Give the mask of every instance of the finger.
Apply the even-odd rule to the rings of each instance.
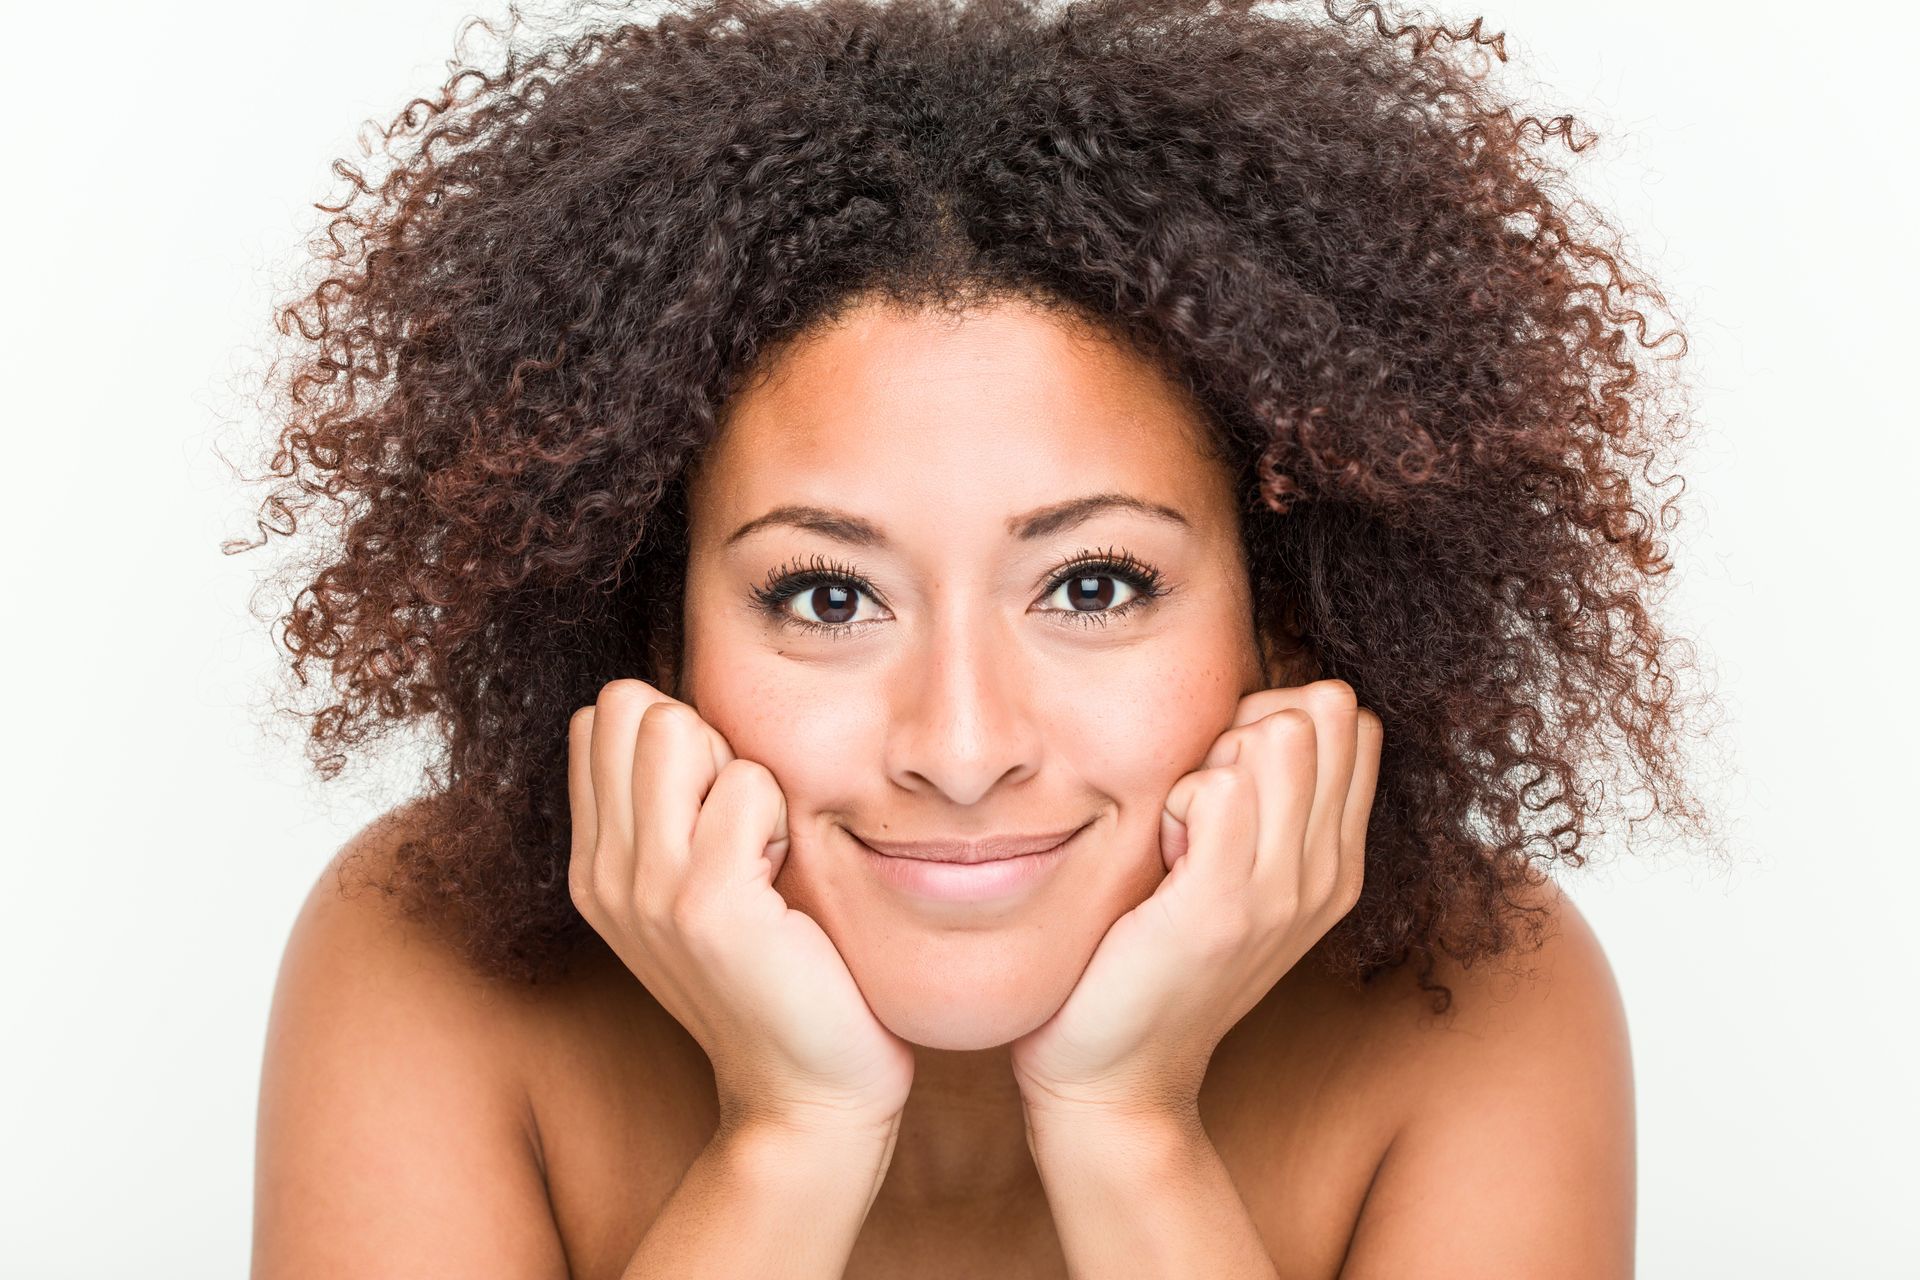
[[[1245,755],[1265,782],[1262,817],[1263,835],[1253,876],[1262,883],[1285,887],[1298,897],[1306,887],[1306,861],[1310,851],[1310,836],[1323,782],[1319,725],[1313,715],[1302,707],[1285,707],[1266,716],[1256,726]]]
[[[1250,725],[1281,709],[1300,706],[1300,691],[1308,686],[1299,686],[1261,690],[1244,696],[1237,704],[1232,727],[1241,727]]]
[[[1235,763],[1253,776],[1256,795],[1256,833],[1247,877],[1261,877],[1261,865],[1275,865],[1283,856],[1280,849],[1290,830],[1286,810],[1303,802],[1291,796],[1312,796],[1313,779],[1301,764],[1311,765],[1311,745],[1290,745],[1275,735],[1274,714],[1305,715],[1285,707],[1257,722],[1245,723],[1221,733],[1206,755],[1206,767],[1220,769]]]
[[[682,893],[688,899],[707,899],[714,895],[739,894],[757,886],[770,886],[789,845],[785,796],[768,768],[756,761],[735,759],[719,772],[697,817],[691,843],[691,858]]]
[[[1253,727],[1268,724],[1279,711],[1302,712],[1311,718],[1315,732],[1315,772],[1311,787],[1312,801],[1298,845],[1287,845],[1299,850],[1296,874],[1303,899],[1322,902],[1332,891],[1339,870],[1343,820],[1357,748],[1357,698],[1351,685],[1340,679],[1327,679],[1292,688],[1262,691],[1244,699],[1242,703],[1270,708],[1267,715]]]
[[[632,805],[632,774],[636,731],[646,708],[663,696],[642,681],[621,678],[608,682],[599,693],[590,727],[590,775],[596,810],[596,879],[609,894],[617,894],[632,883],[633,836]]]
[[[596,819],[590,766],[592,721],[595,715],[595,707],[580,707],[570,718],[568,729],[568,767],[567,776],[570,813],[570,841],[571,857],[576,860],[590,856],[596,836]]]
[[[1362,707],[1357,710],[1355,763],[1341,824],[1341,896],[1346,902],[1357,900],[1364,875],[1365,839],[1377,790],[1383,739],[1383,725],[1379,716],[1370,709]]]
[[[1177,893],[1221,907],[1243,903],[1255,862],[1259,818],[1257,781],[1244,765],[1229,764],[1198,770],[1181,778],[1172,789],[1163,810],[1163,820],[1170,817],[1186,829],[1186,851],[1169,873],[1169,880],[1178,880]]]
[[[720,770],[733,761],[736,757],[726,739],[695,710],[694,714],[700,728],[706,737],[714,771],[716,778]]]
[[[1300,887],[1307,907],[1316,910],[1335,895],[1341,869],[1343,820],[1351,789],[1357,746],[1358,703],[1352,686],[1341,680],[1316,681],[1298,692],[1315,725],[1317,774],[1311,819],[1304,834]]]
[[[722,766],[717,766],[710,731],[692,707],[664,697],[647,707],[637,727],[631,777],[634,864],[630,882],[635,901],[657,909],[672,901],[687,873],[696,821]]]
[[[1316,781],[1315,722],[1304,709],[1281,706],[1260,720],[1224,732],[1209,752],[1206,763],[1213,768],[1236,762],[1252,776],[1257,794],[1257,829],[1249,878],[1269,883],[1278,875],[1291,891],[1298,891],[1304,834],[1311,814]]]

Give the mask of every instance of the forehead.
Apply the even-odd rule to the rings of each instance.
[[[1116,490],[1171,505],[1204,523],[1228,497],[1224,472],[1201,449],[1205,422],[1196,406],[1154,366],[1120,345],[1022,301],[1005,301],[957,316],[870,303],[770,356],[767,367],[729,402],[722,431],[695,478],[695,525],[708,533],[725,520],[727,529],[773,505],[800,500],[870,512],[883,521],[1003,528],[1005,515],[1085,493]]]

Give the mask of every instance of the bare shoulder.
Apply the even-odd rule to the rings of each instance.
[[[522,1071],[522,1049],[538,1005],[525,991],[477,975],[430,924],[409,917],[377,885],[401,840],[423,813],[410,805],[386,814],[351,840],[321,872],[292,925],[278,972],[264,1050],[258,1114],[252,1275],[260,1278],[311,1274],[565,1277],[568,1267],[548,1204]]]
[[[1466,966],[1444,953],[1438,956],[1432,980],[1450,988],[1452,1001],[1444,1013],[1434,1014],[1425,999],[1411,996],[1417,988],[1410,964],[1387,979],[1395,998],[1379,1001],[1375,1009],[1391,1031],[1408,1035],[1407,1045],[1426,1055],[1466,1052],[1494,1037],[1516,1037],[1540,1049],[1550,1048],[1567,1034],[1603,1032],[1622,1010],[1617,986],[1601,941],[1568,892],[1549,879],[1517,891],[1514,898],[1541,930],[1538,949],[1522,948]]]
[[[1543,913],[1541,945],[1465,966],[1443,956],[1432,977],[1452,990],[1451,1008],[1435,1016],[1408,971],[1393,974],[1391,997],[1375,1005],[1370,1036],[1391,1063],[1388,1074],[1402,1114],[1363,1203],[1342,1275],[1344,1279],[1411,1274],[1438,1277],[1496,1274],[1618,1277],[1632,1274],[1635,1200],[1634,1098],[1628,1028],[1620,993],[1599,938],[1566,892],[1548,880],[1517,895],[1521,906]]]

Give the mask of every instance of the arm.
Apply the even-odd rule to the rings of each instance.
[[[882,1133],[816,1134],[745,1128],[717,1135],[689,1168],[623,1271],[623,1280],[694,1280],[776,1275],[801,1280],[835,1280],[843,1274],[860,1228],[883,1180],[898,1131],[898,1122]]]
[[[1221,1280],[1277,1280],[1267,1249],[1197,1114],[1163,1118],[1042,1116],[1029,1112],[1029,1138],[1070,1273],[1077,1280],[1103,1280],[1107,1277],[1176,1278],[1204,1276]]]

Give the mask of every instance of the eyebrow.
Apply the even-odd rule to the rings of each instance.
[[[1190,529],[1190,522],[1174,508],[1123,493],[1105,492],[1062,501],[1011,518],[1006,522],[1009,535],[1025,542],[1068,530],[1107,510],[1125,510]],[[810,505],[782,505],[742,525],[731,534],[723,545],[730,547],[757,529],[777,525],[803,529],[849,545],[886,548],[888,540],[880,527],[852,513]]]

